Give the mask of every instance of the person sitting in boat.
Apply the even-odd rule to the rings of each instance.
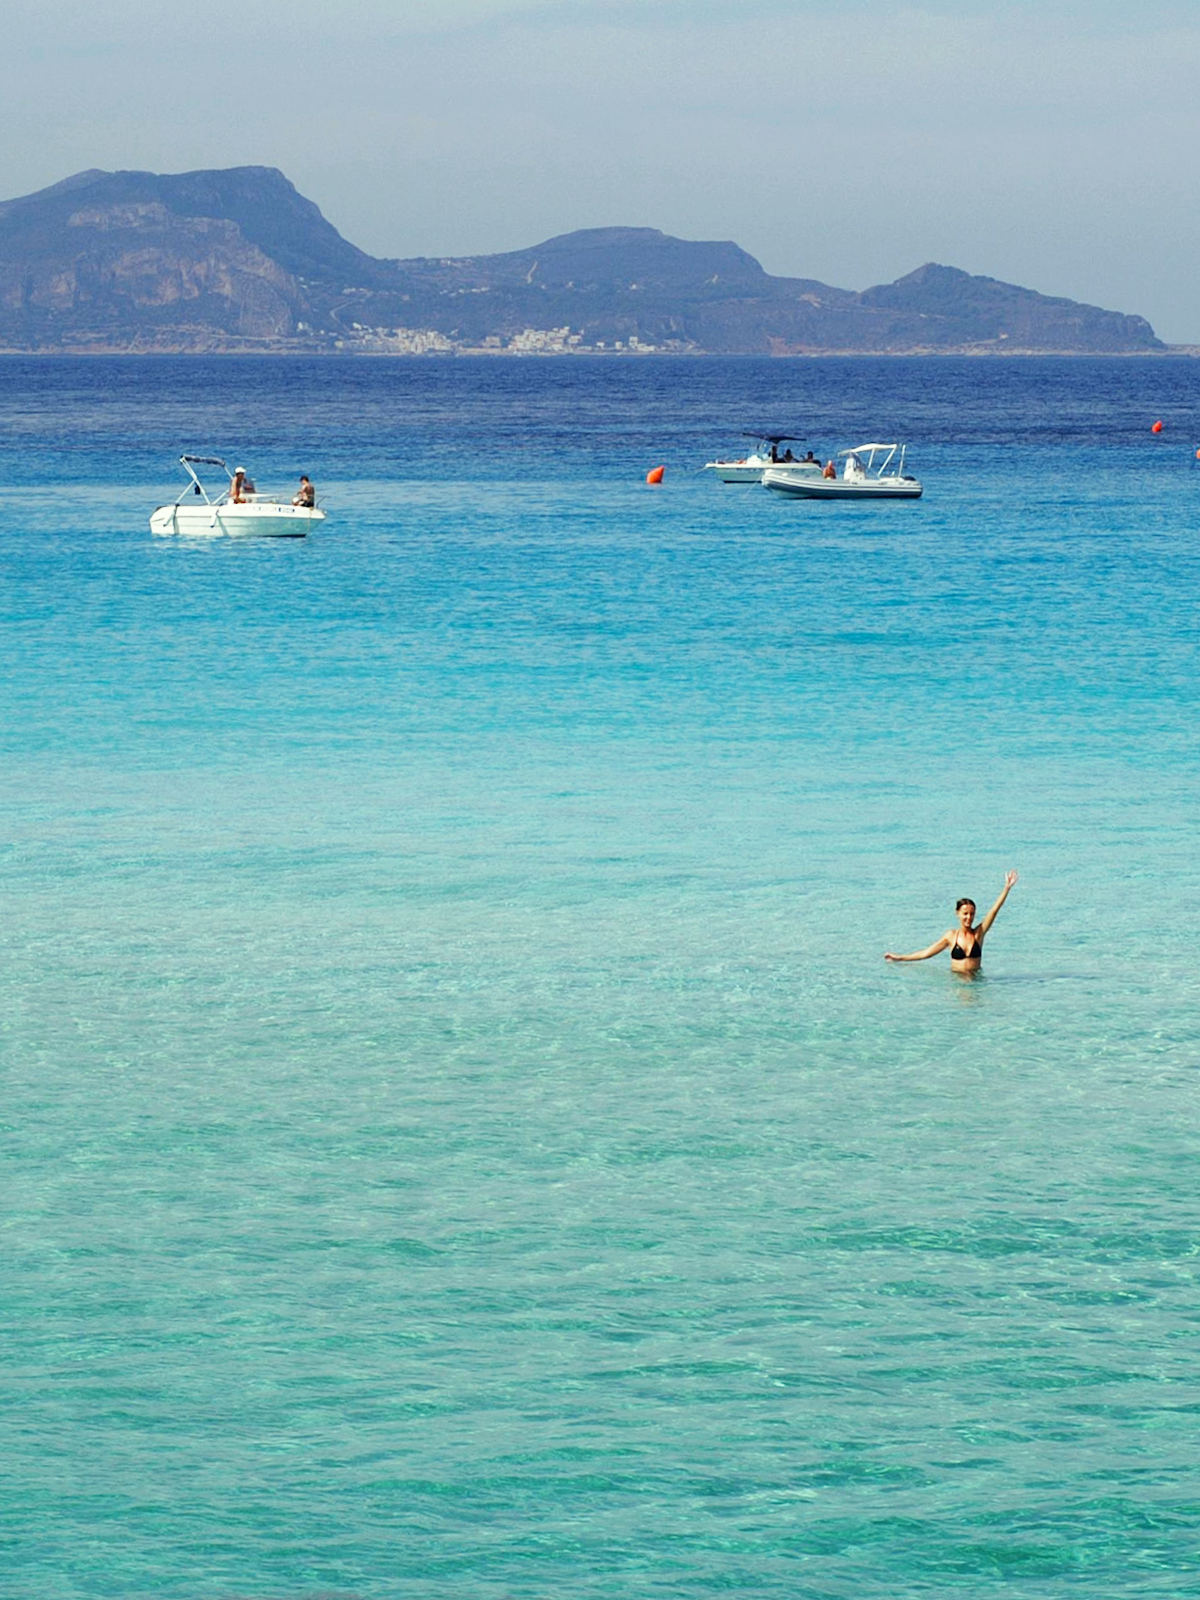
[[[789,446],[782,459],[784,463],[793,463],[795,459],[794,455]]]
[[[241,503],[256,492],[255,483],[247,476],[245,468],[239,466],[235,470],[230,496],[231,501],[236,504]]]
[[[300,478],[300,486],[292,502],[294,506],[311,508],[315,506],[315,487],[307,475],[302,474]]]
[[[801,464],[814,466],[819,465],[813,451],[809,448]]]
[[[836,479],[836,468],[833,460],[828,460],[823,470],[822,474],[823,478],[831,480]]]

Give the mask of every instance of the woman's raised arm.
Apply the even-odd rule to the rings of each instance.
[[[1018,873],[1014,870],[1010,870],[1006,875],[1004,887],[996,902],[983,919],[979,927],[981,937],[987,933],[1012,888],[1018,880]]]
[[[948,933],[942,936],[938,941],[922,951],[906,954],[885,953],[884,959],[890,962],[905,962],[918,961],[930,958],[938,954],[950,945],[952,936]]]

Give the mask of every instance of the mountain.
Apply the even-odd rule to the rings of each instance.
[[[602,228],[574,232],[521,251],[467,258],[380,260],[354,247],[274,168],[244,167],[182,174],[85,171],[32,195],[0,204],[0,347],[17,351],[123,350],[202,351],[264,350],[356,353],[662,351],[739,353],[1064,351],[1078,354],[1163,350],[1146,320],[1047,296],[931,263],[893,283],[856,293],[809,280],[774,277],[735,243],[683,241],[648,228]]]

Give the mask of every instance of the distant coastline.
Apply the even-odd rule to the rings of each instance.
[[[291,355],[398,359],[705,356],[819,357],[1126,355],[1195,356],[1200,346],[1165,346],[1145,318],[1064,299],[930,262],[892,283],[854,291],[807,279],[775,277],[731,241],[687,241],[643,227],[593,228],[553,238],[525,250],[474,258],[374,259],[350,243],[275,169],[247,167],[169,175],[89,170],[34,194],[0,204],[0,352],[21,355]]]
[[[962,359],[1003,362],[1036,359],[1092,360],[1187,360],[1200,358],[1200,345],[1167,345],[1151,350],[1105,351],[1035,348],[981,349],[977,347],[951,347],[904,349],[828,349],[780,353],[649,349],[635,351],[586,347],[564,352],[532,352],[474,346],[424,353],[310,347],[291,342],[250,342],[208,346],[90,345],[23,348],[0,345],[0,359],[85,359],[266,358],[282,360],[384,360],[420,362],[478,359],[513,361],[530,360],[639,361],[670,359],[743,361],[750,360],[817,362],[824,360],[933,360]]]

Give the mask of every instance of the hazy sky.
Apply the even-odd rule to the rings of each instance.
[[[515,248],[582,226],[650,225],[687,238],[734,239],[775,273],[812,277],[853,289],[888,281],[930,259],[1149,318],[1165,340],[1200,343],[1200,0],[1149,5],[1105,0],[894,6],[879,0],[741,0],[346,0],[336,9],[296,0],[214,0],[201,11],[148,0],[118,0],[81,12],[75,0],[8,0],[0,74],[0,196],[13,198],[87,167],[177,170],[246,164],[278,165],[350,240],[376,255],[462,255]]]

